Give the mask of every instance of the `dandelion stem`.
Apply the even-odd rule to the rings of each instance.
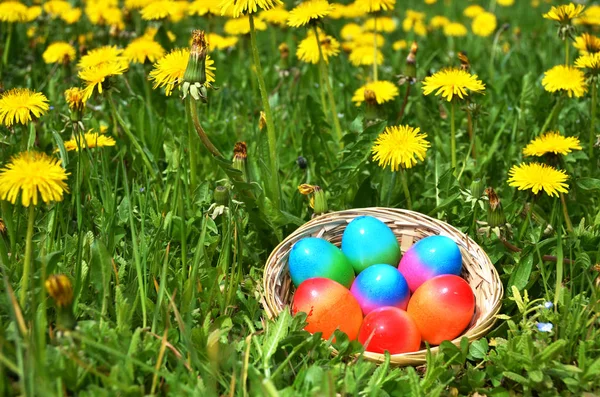
[[[8,22],[8,32],[5,44],[3,55],[3,65],[6,66],[8,62],[8,57],[10,50],[10,44],[12,39],[13,27],[13,23]]]
[[[565,41],[565,65],[568,66],[569,64],[569,52],[570,48],[569,44],[569,40],[567,38],[563,41]]]
[[[269,150],[270,168],[271,168],[270,183],[271,199],[274,205],[278,210],[280,207],[280,189],[278,177],[277,144],[277,138],[267,92],[257,44],[256,33],[252,13],[248,14],[250,29],[250,34],[253,60],[256,71],[262,101],[266,119]]]
[[[393,171],[392,171],[390,183],[387,193],[386,197],[385,206],[389,207],[391,203],[392,194],[395,187],[397,176],[397,172]]]
[[[396,124],[400,123],[404,114],[407,104],[411,89],[412,85],[411,83],[408,83],[402,105],[399,112],[396,120]]]
[[[25,256],[23,266],[23,273],[21,281],[20,298],[20,304],[21,308],[24,308],[26,303],[29,281],[30,272],[32,265],[32,244],[34,228],[35,214],[35,205],[30,203],[28,214],[28,224],[26,237],[26,241]]]
[[[404,192],[407,202],[407,209],[412,210],[412,202],[410,194],[410,189],[409,191],[408,185],[406,171],[405,169],[401,167],[400,170],[401,180]]]
[[[193,123],[196,131],[201,141],[213,156],[221,158],[224,158],[218,149],[213,145],[200,123],[198,115],[197,108],[190,95],[187,100],[189,103],[188,105]]]
[[[564,194],[561,191],[560,196],[561,203],[562,205],[563,215],[565,219],[565,222],[567,229],[568,232],[571,233],[573,232],[573,228],[568,211]]]
[[[335,102],[335,98],[333,94],[333,90],[331,86],[328,71],[328,67],[325,61],[322,50],[321,42],[316,25],[313,25],[314,30],[317,41],[319,53],[319,62],[321,78],[322,82],[325,86],[330,106],[330,109],[335,130],[337,138],[341,146],[342,140],[342,133],[341,128],[337,114],[337,111]]]
[[[190,166],[190,179],[191,191],[194,192],[196,187],[196,180],[197,182],[196,171],[197,164],[196,155],[196,147],[194,139],[194,127],[190,108],[193,106],[190,98],[185,104],[186,108],[185,107],[186,114],[188,134],[188,150]]]
[[[590,161],[593,157],[594,144],[595,132],[595,124],[597,101],[597,83],[595,78],[593,78],[591,86],[591,116],[590,127],[589,146],[588,150]]]
[[[550,113],[547,117],[543,125],[538,134],[539,135],[543,134],[545,132],[550,128],[554,121],[557,115],[561,108],[562,102],[562,97],[559,97],[556,102]]]
[[[455,171],[456,173],[457,165],[456,142],[455,116],[455,103],[453,100],[451,103],[451,155],[452,167]]]

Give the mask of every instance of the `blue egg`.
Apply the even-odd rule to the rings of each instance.
[[[349,288],[354,278],[354,272],[351,264],[339,248],[324,239],[309,237],[300,240],[294,244],[289,255],[288,265],[292,281],[296,287],[306,280],[312,278],[318,277],[331,279]]]
[[[357,274],[373,264],[386,264],[394,266],[398,265],[401,255],[399,245],[396,237],[390,228],[383,222],[376,218],[369,216],[360,216],[351,221],[346,228],[342,237],[342,250],[351,263],[354,270]]]
[[[367,268],[358,275],[354,281],[350,290],[358,302],[362,310],[364,315],[378,308],[386,306],[394,306],[406,311],[409,302],[410,294],[408,285],[404,277],[395,266],[384,264],[376,264]]]
[[[404,276],[409,284],[410,290],[414,292],[418,287],[426,281],[434,277],[441,275],[460,275],[462,270],[462,256],[459,248],[455,241],[446,236],[434,235],[422,239],[418,241],[406,251],[401,260],[398,268]]]

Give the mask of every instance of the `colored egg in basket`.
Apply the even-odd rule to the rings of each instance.
[[[366,315],[373,310],[385,306],[393,306],[401,309],[406,310],[409,300],[410,294],[407,282],[398,269],[394,266],[383,264],[377,264],[369,267],[362,271],[355,279],[350,290],[357,300],[360,305],[364,315]]]

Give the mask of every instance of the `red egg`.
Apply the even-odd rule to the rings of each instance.
[[[377,353],[383,353],[387,350],[391,354],[397,354],[418,351],[420,347],[421,341],[420,333],[413,319],[409,316],[407,312],[396,307],[386,306],[371,311],[364,319],[358,337],[359,342],[365,346],[366,351]]]
[[[323,339],[329,339],[335,330],[339,329],[348,335],[350,340],[355,340],[363,320],[362,311],[358,302],[348,289],[333,280],[325,278],[312,278],[304,281],[299,285],[294,295],[292,310],[294,315],[299,312],[307,313],[307,324],[304,329],[312,333],[321,332]]]
[[[409,314],[414,320],[421,334],[422,340],[434,345],[438,345],[445,340],[452,340],[459,336],[470,323],[474,313],[475,301],[473,291],[467,282],[459,276],[453,275],[442,275],[430,279],[421,285],[414,293],[409,302],[407,310]]]

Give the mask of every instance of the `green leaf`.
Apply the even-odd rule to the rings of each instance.
[[[567,341],[563,339],[559,339],[548,346],[540,353],[537,356],[537,361],[546,362],[557,354],[567,345]]]
[[[592,190],[600,190],[600,179],[596,179],[587,177],[583,178],[580,178],[575,181],[576,185],[583,190],[589,191]]]
[[[504,377],[505,377],[523,385],[528,385],[529,383],[528,379],[516,373],[509,371],[504,371],[503,373]]]
[[[524,257],[520,258],[517,264],[515,269],[512,273],[508,285],[511,286],[515,286],[519,291],[523,290],[526,286],[531,274],[533,262],[533,255],[529,254]]]
[[[471,343],[470,347],[469,348],[469,353],[473,358],[478,359],[483,359],[487,354],[489,348],[487,340],[484,338],[482,338]]]
[[[269,323],[265,331],[266,334],[262,348],[263,367],[268,374],[270,365],[270,359],[276,351],[280,341],[287,335],[292,318],[289,310],[283,310],[280,314],[275,323]]]

